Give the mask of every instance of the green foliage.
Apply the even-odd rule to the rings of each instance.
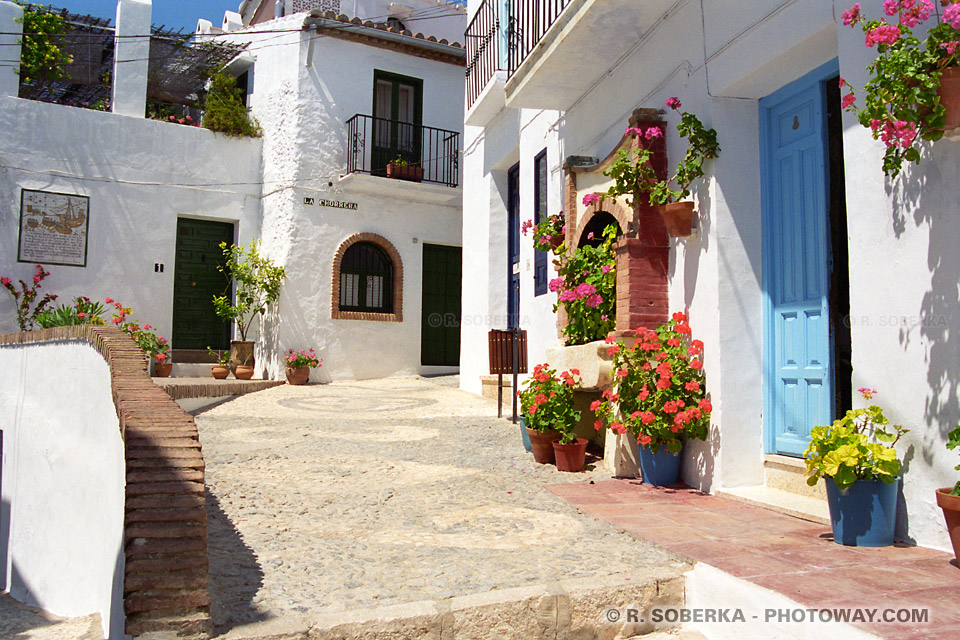
[[[868,67],[870,78],[863,89],[864,106],[857,107],[853,88],[841,77],[841,87],[847,86],[851,91],[844,100],[844,107],[856,114],[860,123],[871,130],[873,137],[886,145],[882,168],[887,177],[897,178],[905,162],[919,162],[918,140],[936,141],[942,137],[946,111],[938,95],[941,73],[947,67],[957,63],[955,44],[960,38],[960,32],[945,21],[939,22],[929,29],[921,40],[906,24],[889,25],[885,20],[867,20],[857,12],[844,14],[845,24],[855,27],[859,23],[867,37],[867,47],[876,44],[878,55]],[[875,35],[885,30],[890,32],[896,41],[874,40]],[[914,9],[899,5],[898,12],[902,21],[906,12],[913,13]]]
[[[44,312],[45,308],[56,300],[58,296],[54,294],[45,293],[41,300],[34,305],[36,299],[43,280],[50,275],[41,265],[37,263],[35,273],[32,279],[32,284],[28,284],[23,280],[18,281],[20,286],[19,290],[14,286],[12,280],[7,277],[0,278],[0,283],[10,294],[14,299],[17,310],[17,321],[20,331],[27,331],[32,330],[38,316]]]
[[[45,310],[37,314],[35,321],[43,328],[88,324],[95,325],[105,325],[102,316],[105,310],[102,304],[92,301],[86,297],[81,296],[75,298],[72,305],[62,305],[54,309]]]
[[[218,268],[230,277],[235,288],[236,304],[231,304],[230,295],[214,296],[213,301],[216,312],[220,317],[235,323],[244,342],[255,317],[264,314],[268,305],[278,299],[281,285],[286,275],[284,267],[275,265],[272,260],[260,255],[260,241],[254,239],[246,249],[235,245],[220,244],[227,265]]]
[[[811,432],[811,441],[804,453],[808,474],[808,485],[815,486],[821,476],[833,478],[839,490],[844,490],[859,480],[880,480],[888,484],[895,481],[902,468],[894,445],[907,430],[899,425],[891,425],[879,406],[873,405],[869,407],[847,411],[845,416],[835,421],[832,426],[817,426]]]
[[[130,336],[148,358],[154,358],[161,363],[169,359],[169,342],[162,336],[158,335],[150,324],[141,324],[127,320],[132,313],[131,308],[124,307],[121,303],[106,297],[105,302],[115,307],[112,319],[112,323],[125,333]]]
[[[706,397],[705,377],[702,370],[703,342],[691,339],[691,330],[684,313],[677,312],[670,321],[653,331],[641,326],[635,330],[636,339],[631,347],[608,338],[609,352],[613,357],[614,388],[603,392],[602,399],[594,401],[591,408],[598,418],[594,426],[598,430],[604,426],[619,434],[631,433],[641,445],[650,448],[655,454],[662,446],[675,454],[682,449],[682,438],[705,440],[709,430],[712,405]]]
[[[658,181],[651,190],[650,197],[651,204],[666,204],[690,197],[690,185],[704,175],[703,164],[707,159],[717,158],[721,150],[717,140],[717,132],[713,129],[705,129],[702,123],[695,115],[688,112],[681,112],[681,121],[677,126],[681,138],[688,138],[688,147],[683,159],[679,162],[674,176],[666,181]],[[672,190],[669,186],[671,182],[676,182],[677,188]]]
[[[960,447],[960,426],[958,426],[949,433],[947,445],[948,449],[952,450]],[[955,485],[950,495],[960,495],[960,480]],[[956,465],[955,469],[960,471],[960,465]]]
[[[545,364],[537,364],[532,375],[524,384],[524,388],[518,392],[521,409],[528,427],[541,432],[555,430],[561,433],[561,444],[569,444],[575,442],[574,430],[580,418],[581,412],[573,410],[574,392],[578,385],[576,378],[579,374],[579,370],[573,369],[559,374]]]
[[[533,234],[533,245],[536,250],[547,252],[552,252],[556,255],[561,255],[564,251],[565,246],[562,240],[565,230],[564,218],[562,212],[560,214],[546,217],[534,226],[532,220],[525,221],[521,228],[525,236],[532,228]],[[554,249],[554,241],[559,239],[561,240]]]
[[[223,71],[219,71],[211,77],[209,89],[204,102],[205,111],[203,119],[203,127],[213,131],[238,136],[262,137],[262,130],[257,122],[248,115],[241,99],[241,91],[236,85],[236,79]]]
[[[23,36],[21,43],[20,77],[23,81],[28,82],[39,79],[54,80],[69,79],[69,75],[63,71],[63,66],[72,62],[72,56],[63,51],[61,36],[67,32],[66,22],[62,16],[45,8],[33,5],[28,5],[23,8],[23,15],[17,20],[22,24]]]
[[[587,245],[576,249],[570,254],[554,261],[559,277],[550,283],[550,289],[558,294],[558,299],[553,308],[555,313],[562,304],[567,313],[568,323],[562,330],[568,344],[583,344],[603,338],[615,328],[616,282],[616,259],[613,245],[617,236],[617,226],[611,225],[604,230],[602,243],[596,247]]]
[[[643,148],[619,150],[617,159],[611,166],[604,170],[603,174],[613,179],[614,183],[602,197],[610,197],[615,198],[622,195],[628,196],[627,203],[632,207],[642,194],[652,192],[659,181],[650,163],[653,154],[650,150]]]
[[[222,367],[228,367],[230,362],[230,352],[226,350],[215,350],[208,346],[207,351],[213,361],[217,362],[218,365]]]

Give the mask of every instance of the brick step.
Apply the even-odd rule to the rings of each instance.
[[[127,445],[133,448],[140,447],[169,447],[174,448],[191,447],[195,447],[199,446],[198,436],[194,433],[185,433],[181,435],[170,434],[169,432],[157,432],[154,434],[149,434],[142,432],[138,432],[134,435],[128,434],[126,439]]]
[[[204,507],[205,503],[205,496],[201,494],[183,494],[177,495],[145,494],[132,497],[128,495],[125,504],[125,509],[127,513],[137,510],[149,509]]]
[[[178,459],[182,458],[187,459],[202,459],[201,449],[198,442],[195,447],[190,448],[182,447],[168,447],[146,446],[137,447],[128,445],[126,449],[126,458],[128,461],[132,459]]]
[[[173,591],[169,592],[157,591],[136,592],[124,597],[124,610],[128,614],[146,611],[157,612],[164,611],[177,612],[186,609],[192,609],[210,606],[210,597],[205,589],[197,589],[193,590]]]
[[[173,482],[190,481],[202,483],[204,479],[204,471],[187,468],[171,468],[168,464],[168,468],[162,470],[146,471],[132,471],[128,470],[126,477],[127,483],[160,482]]]
[[[174,539],[151,539],[137,538],[127,543],[126,548],[127,562],[132,558],[148,556],[194,552],[206,552],[207,548],[206,538],[196,538]]]
[[[127,470],[136,469],[140,470],[176,468],[180,469],[185,468],[203,470],[205,466],[203,459],[199,455],[195,457],[185,457],[168,459],[164,458],[137,458],[127,461]]]
[[[125,523],[128,526],[134,523],[155,522],[193,522],[206,523],[206,510],[201,506],[196,507],[183,508],[139,509],[135,509],[127,512],[125,518]]]
[[[164,495],[193,494],[204,495],[204,484],[202,483],[184,481],[182,482],[164,482],[128,483],[126,487],[126,497],[146,495]]]
[[[136,559],[127,561],[125,565],[125,573],[129,575],[135,573],[156,573],[186,571],[194,570],[207,572],[209,567],[209,561],[205,552],[203,553],[181,553],[174,555],[158,555],[147,557],[140,557]]]
[[[212,625],[209,613],[203,612],[196,612],[191,614],[186,614],[166,616],[151,616],[147,613],[136,613],[127,617],[126,626],[126,633],[132,636],[138,636],[150,633],[171,634],[177,638],[199,637],[204,638],[209,637],[212,633]]]
[[[206,570],[191,569],[186,571],[159,573],[144,573],[136,572],[127,574],[124,581],[124,588],[126,592],[146,591],[207,589],[208,584],[208,576]]]
[[[128,542],[137,539],[175,539],[196,538],[207,539],[207,528],[205,523],[163,523],[151,522],[147,523],[128,524],[125,529],[125,538]]]

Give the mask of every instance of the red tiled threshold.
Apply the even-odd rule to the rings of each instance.
[[[820,609],[883,610],[915,609],[927,612],[927,622],[855,622],[856,626],[877,636],[894,640],[910,638],[960,638],[960,570],[952,554],[899,544],[882,548],[846,547],[833,542],[831,528],[769,510],[709,495],[684,486],[665,488],[650,487],[637,480],[612,480],[586,484],[551,485],[546,488],[584,513],[595,516],[636,537],[648,540],[689,558],[778,593],[803,606]]]

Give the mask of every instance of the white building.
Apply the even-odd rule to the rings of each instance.
[[[949,337],[960,329],[954,246],[960,236],[954,189],[960,161],[960,144],[944,140],[925,148],[922,161],[896,182],[886,181],[880,167],[883,148],[853,116],[840,110],[837,76],[863,87],[873,50],[864,48],[862,32],[842,26],[843,6],[830,2],[756,2],[730,7],[682,1],[577,0],[537,3],[527,0],[476,0],[469,3],[468,43],[484,43],[469,53],[465,119],[464,280],[484,284],[485,296],[464,295],[462,387],[477,392],[487,367],[485,333],[506,324],[508,283],[518,263],[520,325],[529,330],[530,365],[558,356],[547,351],[559,344],[553,294],[537,295],[536,260],[529,238],[520,238],[517,255],[507,258],[508,235],[545,200],[547,213],[567,212],[567,244],[595,211],[583,209],[582,195],[607,188],[597,162],[619,146],[631,116],[645,118],[673,95],[717,132],[723,150],[694,194],[699,217],[694,235],[667,241],[662,279],[670,292],[661,312],[688,311],[696,337],[706,342],[706,369],[715,427],[710,440],[686,448],[682,476],[693,486],[769,502],[785,499],[775,488],[803,492],[796,470],[811,427],[829,422],[846,408],[863,405],[854,390],[870,386],[890,419],[912,430],[898,446],[905,465],[897,537],[944,550],[950,547],[933,489],[954,484],[956,456],[945,449],[946,433],[960,421],[958,345]],[[674,166],[686,147],[674,131],[678,115],[666,112],[668,166]],[[824,172],[778,176],[773,171],[795,159]],[[795,300],[780,294],[799,282],[808,288]],[[792,185],[806,198],[784,196],[785,185]],[[804,374],[789,371],[795,358]],[[485,321],[468,327],[470,317]]]
[[[279,315],[262,330],[258,357],[270,377],[283,377],[282,351],[316,346],[325,366],[313,375],[322,380],[456,371],[459,361],[459,330],[461,199],[460,176],[464,49],[450,38],[463,38],[465,9],[452,3],[423,0],[400,5],[382,0],[286,2],[243,2],[239,14],[226,13],[221,30],[200,23],[200,33],[250,45],[230,69],[246,88],[249,109],[263,127],[262,237],[267,254],[286,267],[288,275],[279,301]],[[399,157],[422,175],[422,182],[386,178],[387,164]]]

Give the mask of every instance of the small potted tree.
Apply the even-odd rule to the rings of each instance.
[[[570,437],[564,435],[572,433],[580,417],[580,411],[573,411],[573,392],[577,382],[574,376],[579,376],[579,371],[575,369],[558,374],[546,364],[538,364],[522,390],[518,392],[522,412],[535,461],[544,464],[555,462],[556,458],[553,444],[565,436],[570,443]]]
[[[230,355],[229,351],[215,350],[208,346],[207,349],[208,353],[216,364],[211,366],[211,374],[216,379],[226,379],[230,373]]]
[[[231,368],[238,379],[248,379],[252,377],[254,364],[253,342],[246,338],[255,318],[265,313],[268,306],[277,300],[281,285],[286,275],[284,267],[275,265],[271,259],[261,256],[259,240],[254,240],[245,248],[235,245],[220,244],[225,260],[225,265],[217,267],[229,276],[234,287],[235,302],[231,302],[230,295],[214,296],[213,301],[216,312],[220,317],[235,324],[241,340],[231,340]]]
[[[936,494],[937,503],[943,511],[956,558],[960,563],[960,480],[952,487],[937,489]],[[947,447],[952,450],[960,447],[960,425],[949,433]],[[956,465],[955,469],[960,470],[960,465]]]
[[[412,164],[400,154],[394,160],[390,161],[386,167],[387,177],[416,182],[421,182],[423,178],[424,172],[423,168]]]
[[[676,312],[670,321],[654,330],[641,327],[636,330],[633,346],[616,343],[610,337],[608,341],[615,381],[613,390],[607,390],[590,406],[598,418],[594,426],[598,430],[606,424],[614,433],[623,434],[629,432],[636,438],[643,482],[656,486],[668,486],[678,483],[680,472],[680,454],[685,439],[705,440],[709,429],[712,405],[705,396],[706,388],[702,365],[703,342],[691,339],[691,330],[684,313]]]
[[[875,547],[892,545],[894,537],[897,495],[901,465],[894,446],[901,436],[909,431],[898,425],[891,425],[879,406],[873,405],[866,408],[850,410],[830,426],[818,426],[811,430],[811,442],[804,454],[808,475],[808,485],[815,486],[821,476],[825,478],[828,503],[835,542],[845,545]],[[871,400],[877,391],[862,387],[859,391],[865,400]]]

